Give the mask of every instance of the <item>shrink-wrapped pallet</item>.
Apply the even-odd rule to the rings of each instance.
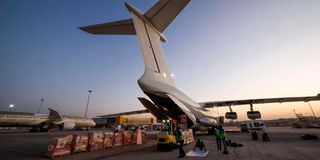
[[[113,146],[113,133],[111,132],[104,132],[103,135],[104,133],[104,137],[103,148],[112,148]]]
[[[103,139],[104,135],[103,132],[90,132],[88,138],[89,136],[88,151],[99,150],[103,149],[103,144],[104,140]]]
[[[114,147],[123,146],[123,133],[120,131],[115,131],[113,137],[113,145]]]
[[[72,152],[73,153],[80,152],[84,152],[88,150],[88,136],[80,134],[73,134]]]
[[[191,129],[187,129],[189,130],[185,130],[184,133],[185,141],[184,139],[184,144],[188,144],[193,142],[194,140],[193,133]]]
[[[134,144],[134,136],[133,132],[130,132],[127,131],[123,132],[123,145],[129,145]]]
[[[71,154],[72,146],[72,135],[70,135],[60,138],[54,138],[52,142],[48,147],[48,151],[47,156],[52,158],[56,156],[60,156],[64,155]]]

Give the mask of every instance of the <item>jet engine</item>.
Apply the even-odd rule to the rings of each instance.
[[[255,120],[256,119],[260,119],[261,117],[261,113],[258,111],[248,111],[247,113],[247,117],[250,119]]]
[[[228,119],[234,120],[237,119],[237,113],[233,111],[231,106],[232,105],[228,106],[230,111],[225,113],[225,118]]]
[[[64,121],[61,125],[61,129],[64,130],[71,130],[75,128],[75,123],[70,121]]]
[[[225,114],[225,118],[228,119],[232,119],[233,120],[237,119],[237,113],[235,112],[226,112]]]

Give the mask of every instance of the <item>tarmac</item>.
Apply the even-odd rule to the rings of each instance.
[[[208,159],[245,160],[271,159],[282,160],[317,160],[320,156],[320,140],[304,140],[300,138],[301,135],[306,134],[314,134],[320,138],[320,129],[295,129],[288,127],[272,127],[268,129],[271,142],[263,142],[260,136],[258,141],[253,141],[249,133],[230,132],[228,135],[232,142],[243,144],[243,147],[232,148],[228,148],[230,154],[226,155],[217,150],[216,144],[214,136],[201,133],[196,135],[195,139],[200,138],[205,144],[209,153],[206,157],[186,157],[181,159],[199,159],[204,160]],[[35,160],[40,159],[49,159],[46,156],[48,146],[52,139],[53,138],[71,134],[74,132],[53,132],[51,133],[0,133],[0,154],[1,160],[24,159],[31,159]],[[78,153],[54,158],[54,159],[61,160],[111,160],[146,159],[153,160],[178,159],[178,149],[176,149],[171,152],[160,152],[156,150],[156,132],[149,132],[148,141],[142,145],[132,145],[97,151]],[[194,143],[183,146],[186,153],[194,148]]]

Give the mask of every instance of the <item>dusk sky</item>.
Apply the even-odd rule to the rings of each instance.
[[[84,115],[89,90],[93,90],[89,107],[88,115],[92,116],[144,109],[136,97],[146,97],[138,86],[137,81],[144,71],[144,66],[137,37],[131,36],[90,35],[78,29],[78,27],[108,22],[130,18],[130,14],[124,5],[124,0],[97,0],[93,1],[75,0],[32,0],[28,1],[18,0],[0,0],[0,110],[8,111],[9,104],[15,104],[14,111],[29,112],[36,112],[40,104],[40,99],[45,99],[41,113],[48,113],[46,107],[49,106],[65,114],[80,116]],[[305,96],[313,96],[320,93],[320,0],[270,0],[266,1],[240,0],[217,1],[213,0],[192,0],[164,32],[168,39],[168,43],[163,43],[163,47],[171,70],[172,70],[177,87],[197,102],[263,98]],[[255,105],[255,109],[261,110],[263,120],[284,117],[293,117],[292,108],[305,115],[312,115],[307,103],[291,103],[260,105]],[[156,0],[127,0],[132,4],[144,12],[154,4]],[[245,119],[250,106],[238,106],[233,109],[239,112],[240,119]],[[320,117],[320,101],[310,102],[316,114]],[[223,114],[227,109],[219,109],[219,114]]]

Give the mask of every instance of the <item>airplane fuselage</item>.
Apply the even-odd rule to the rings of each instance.
[[[94,119],[81,117],[67,116],[62,116],[62,121],[65,122],[70,122],[74,123],[75,127],[73,128],[78,128],[93,127],[96,125],[94,121],[92,120]]]
[[[71,116],[62,116],[62,121],[57,123],[58,122],[54,122],[51,120],[55,118],[49,115],[41,114],[26,113],[20,112],[0,112],[0,127],[32,127],[37,128],[48,127],[51,123],[56,124],[54,123],[60,124],[65,123],[72,124],[72,128],[69,129],[84,128],[93,127],[95,126],[95,122],[90,118],[77,117]]]
[[[179,119],[180,114],[186,114],[188,118],[188,127],[194,128],[198,128],[198,130],[203,130],[200,128],[206,128],[213,125],[217,124],[217,119],[220,117],[211,110],[201,109],[199,104],[194,101],[182,92],[170,84],[166,83],[166,78],[171,75],[166,75],[159,73],[157,73],[147,68],[146,68],[144,73],[138,81],[139,86],[148,97],[153,101],[156,106],[172,119]],[[183,109],[181,109],[181,104],[179,108],[179,106],[171,99],[173,98],[167,95],[172,95],[182,103],[186,107]]]
[[[40,127],[42,123],[48,121],[48,116],[46,115],[37,115],[30,113],[18,113],[6,112],[2,112],[4,113],[0,113],[0,126],[3,127]]]

